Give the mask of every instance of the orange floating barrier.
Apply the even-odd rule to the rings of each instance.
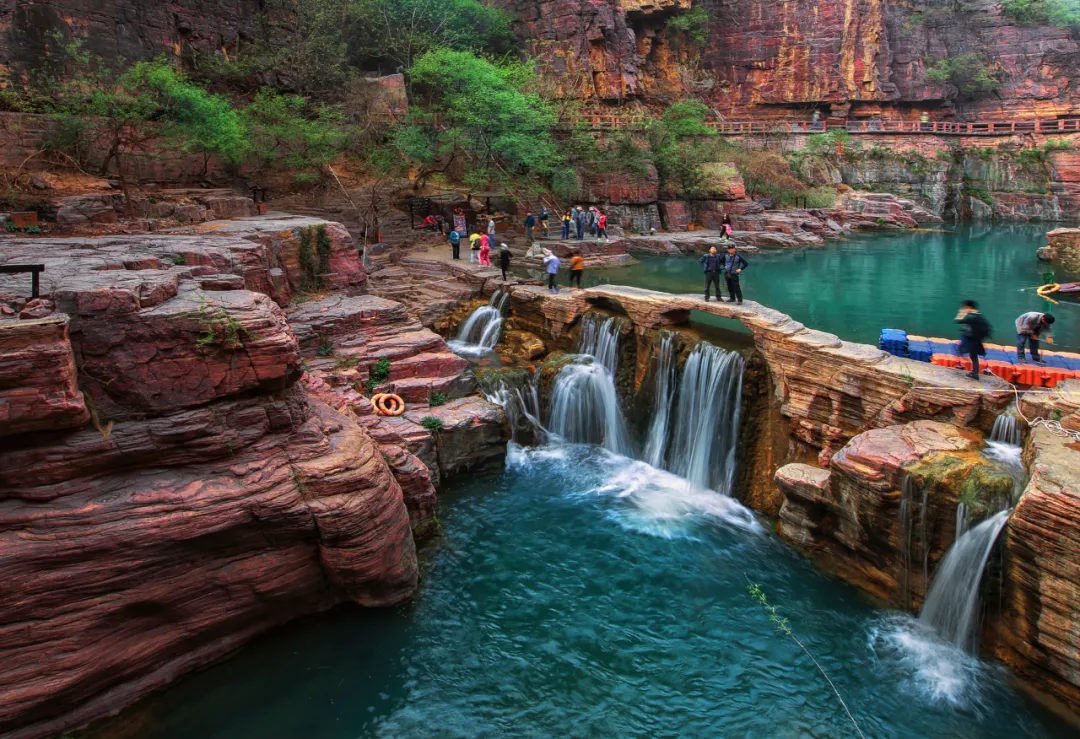
[[[933,354],[931,357],[931,363],[937,365],[945,367],[954,368],[958,367],[960,363],[960,357],[949,354]]]
[[[1059,382],[1076,377],[1076,371],[1067,369],[1050,367],[1039,367],[1042,372],[1041,379],[1044,387],[1051,388],[1056,386]]]
[[[990,371],[994,375],[1008,382],[1012,383],[1016,381],[1016,367],[1013,363],[996,360],[985,360],[980,362],[980,367]]]

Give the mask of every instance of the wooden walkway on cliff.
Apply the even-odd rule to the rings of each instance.
[[[831,130],[844,130],[852,134],[914,134],[960,136],[1005,136],[1020,133],[1060,134],[1080,133],[1080,118],[1072,119],[1032,119],[1005,121],[952,122],[891,121],[883,120],[757,121],[734,121],[716,120],[706,121],[707,125],[721,135],[804,134],[825,133]],[[595,113],[575,116],[568,121],[569,126],[584,125],[593,130],[614,130],[644,128],[647,119],[637,116]]]

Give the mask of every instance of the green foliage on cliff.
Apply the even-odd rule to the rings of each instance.
[[[500,8],[473,0],[350,0],[344,32],[347,42],[350,61],[363,68],[371,60],[386,59],[404,69],[410,67],[423,55],[438,48],[465,51],[502,53],[509,50],[513,41],[509,15]]]
[[[340,109],[330,106],[312,106],[301,96],[283,95],[271,88],[263,88],[242,112],[251,148],[250,162],[259,170],[280,168],[292,172],[296,182],[315,182],[327,173],[327,168],[349,145],[351,137]]]
[[[1000,84],[997,73],[985,58],[978,54],[970,53],[961,56],[939,60],[927,69],[926,80],[930,82],[949,85],[954,88],[961,99],[966,100],[976,99],[997,90]]]
[[[415,114],[410,125],[397,133],[394,139],[404,155],[422,167],[432,167],[434,162],[444,170],[461,166],[465,183],[477,189],[489,186],[525,194],[535,178],[548,181],[564,162],[552,134],[557,116],[551,104],[534,91],[536,78],[531,66],[515,63],[494,63],[468,52],[438,49],[425,54],[408,70],[419,97],[426,103],[424,112]]]
[[[672,17],[667,23],[666,27],[668,31],[682,36],[691,41],[699,47],[704,47],[708,40],[711,19],[705,8],[699,4],[695,4],[688,12]]]
[[[718,161],[719,142],[715,131],[706,125],[709,114],[708,108],[698,101],[684,100],[671,105],[659,118],[648,127],[649,145],[663,188],[669,191],[678,191],[688,198],[703,197],[707,183],[703,166]]]
[[[1004,14],[1025,25],[1050,25],[1066,27],[1080,28],[1080,3],[1075,0],[1003,0],[1002,7]]]

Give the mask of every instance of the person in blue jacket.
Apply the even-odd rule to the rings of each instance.
[[[736,302],[741,305],[743,300],[740,282],[740,274],[748,265],[747,259],[736,253],[736,246],[730,242],[727,247],[727,253],[724,258],[724,269],[725,279],[730,297],[727,302]]]

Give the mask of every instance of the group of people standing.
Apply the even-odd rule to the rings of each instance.
[[[729,295],[729,302],[736,302],[741,305],[743,301],[740,280],[740,275],[748,266],[748,262],[742,255],[738,254],[734,243],[728,243],[726,247],[726,254],[719,254],[715,246],[710,248],[708,252],[699,259],[699,263],[705,275],[705,282],[704,301],[709,302],[711,287],[715,286],[717,300],[723,302],[720,284],[720,275],[724,276]]]
[[[587,234],[598,239],[607,239],[607,216],[596,208],[592,207],[586,209],[581,206],[575,206],[562,215],[562,239],[567,240],[571,238],[571,230],[578,240],[583,240]]]

